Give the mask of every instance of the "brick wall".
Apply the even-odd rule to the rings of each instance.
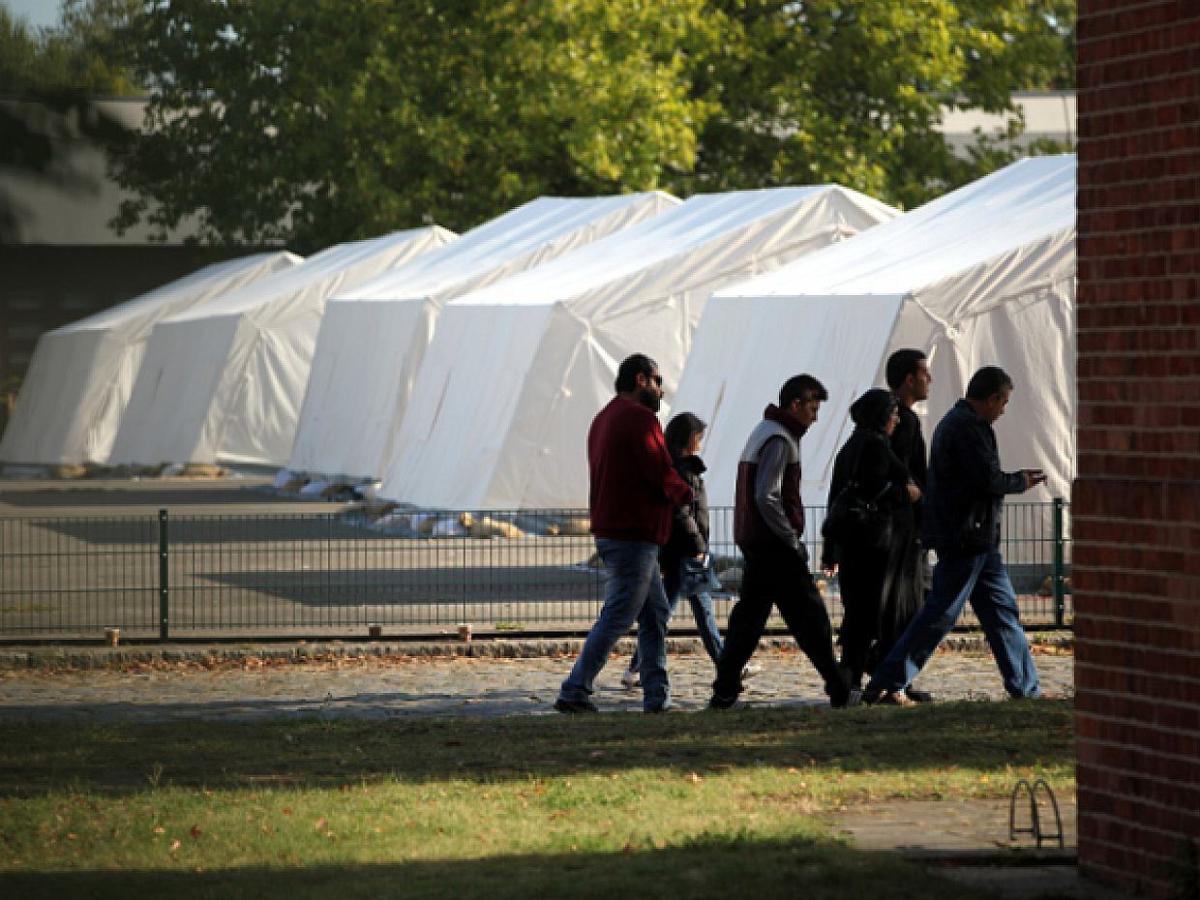
[[[1200,810],[1200,0],[1079,0],[1079,280],[1078,303],[1079,476],[1073,493],[1080,864],[1089,875],[1150,896],[1197,896]]]

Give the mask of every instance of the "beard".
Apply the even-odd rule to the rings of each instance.
[[[659,412],[661,405],[661,397],[658,392],[649,388],[638,390],[637,398],[639,403],[655,413]]]

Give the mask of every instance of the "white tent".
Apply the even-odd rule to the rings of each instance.
[[[821,251],[784,268],[717,293],[708,305],[675,400],[675,409],[692,411],[710,424],[703,455],[709,467],[707,485],[712,505],[732,505],[738,460],[748,435],[787,377],[804,371],[814,375],[829,389],[830,398],[802,443],[805,503],[824,505],[833,456],[849,435],[848,405],[865,389],[884,384],[884,363],[893,350],[910,346],[929,353],[935,380],[922,425],[928,440],[938,420],[963,393],[969,376],[982,365],[997,364],[1012,375],[1016,388],[1007,413],[996,426],[1005,467],[1044,467],[1050,483],[1023,498],[1040,500],[1068,495],[1075,465],[1075,333],[1074,320],[1075,160],[1073,156],[1029,158],[944,196],[850,242]]]
[[[593,198],[538,198],[463,234],[455,243],[408,266],[355,289],[339,293],[326,310],[289,465],[289,469],[333,476],[378,476],[389,454],[396,429],[404,414],[414,378],[432,336],[441,307],[448,300],[533,267],[677,205],[679,200],[660,192]]]
[[[317,330],[328,297],[454,240],[454,234],[434,225],[328,248],[293,268],[254,283],[201,307],[167,318],[155,327],[110,459],[119,463],[193,462],[280,465],[287,461],[294,435],[297,412],[307,380]]]
[[[272,252],[213,264],[115,307],[51,331],[40,338],[19,396],[17,407],[0,443],[0,460],[17,463],[42,464],[105,463],[134,384],[151,330],[163,318],[200,306],[228,292],[300,263],[302,258],[286,252]]]
[[[695,196],[676,209],[531,272],[448,303],[419,378],[380,492],[384,496],[427,506],[457,508],[542,508],[586,505],[585,435],[591,418],[612,396],[614,376],[622,357],[643,351],[657,360],[669,396],[689,351],[692,333],[709,295],[716,289],[777,266],[893,217],[896,212],[872,199],[838,187],[816,186]]]

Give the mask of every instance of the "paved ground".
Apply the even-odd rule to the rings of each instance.
[[[252,659],[207,669],[198,664],[166,666],[141,665],[130,671],[45,672],[19,669],[0,672],[0,720],[141,721],[217,718],[228,721],[311,715],[377,718],[423,715],[518,715],[547,713],[572,660],[571,656],[518,659],[449,658],[338,659],[301,665]],[[818,675],[798,653],[775,650],[758,654],[764,671],[750,682],[745,700],[770,705],[825,703]],[[1004,693],[991,656],[973,653],[939,652],[919,682],[943,699],[1001,699]],[[698,710],[707,702],[713,671],[708,658],[697,653],[672,656],[670,664],[675,701],[685,710]],[[601,675],[597,700],[604,710],[640,710],[640,693],[623,690],[618,682],[622,664],[615,658]],[[1072,656],[1040,653],[1037,658],[1045,691],[1057,695],[1072,693]]]

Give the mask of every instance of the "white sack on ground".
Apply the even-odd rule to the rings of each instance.
[[[710,294],[716,289],[768,270],[894,217],[896,211],[868,197],[834,186],[813,186],[695,196],[676,209],[525,274],[451,302],[444,309],[383,479],[380,495],[425,506],[476,509],[582,507],[587,501],[585,438],[590,421],[612,395],[618,363],[632,352],[645,352],[658,361],[669,401],[690,349],[692,334]]]
[[[39,340],[21,389],[16,409],[0,443],[0,461],[37,464],[106,463],[141,364],[147,340],[155,324],[169,316],[198,307],[222,295],[301,262],[302,258],[286,252],[272,252],[216,263],[117,306],[44,334]]]
[[[930,357],[935,382],[922,419],[926,436],[965,389],[969,376],[982,365],[999,365],[1012,375],[1017,390],[997,429],[1002,461],[1007,468],[1042,467],[1049,473],[1048,485],[1022,496],[1028,501],[1068,495],[1075,468],[1075,157],[1059,156],[1025,159],[847,242],[811,255],[773,273],[715,293],[703,317],[673,406],[692,411],[711,424],[704,449],[709,497],[713,505],[733,504],[737,462],[749,433],[786,378],[801,372],[812,373],[828,387],[831,396],[802,443],[805,503],[824,505],[833,456],[850,434],[849,405],[866,388],[884,385],[884,364],[892,351],[904,347],[923,349]]]
[[[321,329],[289,468],[347,478],[376,477],[390,454],[396,430],[405,413],[412,383],[433,333],[441,307],[448,300],[536,266],[677,205],[679,200],[660,192],[592,198],[538,198],[463,234],[455,243],[357,289],[339,293],[328,305]]]
[[[454,234],[436,226],[397,232],[379,238],[337,245],[318,253],[300,265],[226,295],[204,307],[167,318],[155,327],[110,459],[119,463],[185,462],[283,465],[290,454],[299,407],[306,384],[318,327],[329,296],[410,261],[453,240]]]

